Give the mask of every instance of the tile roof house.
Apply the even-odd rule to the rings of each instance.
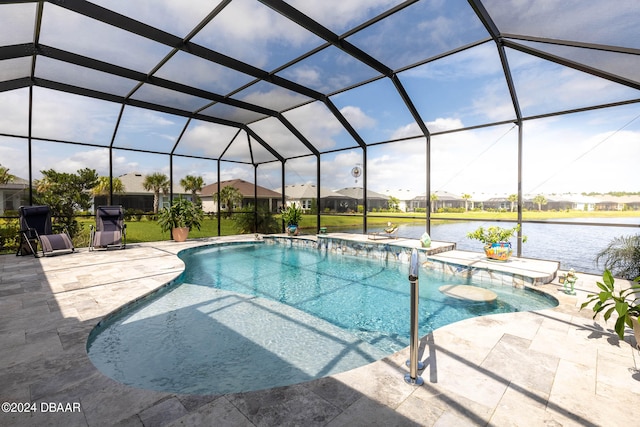
[[[389,196],[367,189],[367,207],[369,211],[376,209],[388,209]],[[336,192],[355,199],[358,205],[364,205],[363,187],[347,187],[336,191]]]
[[[0,215],[4,215],[6,211],[17,211],[20,206],[25,204],[28,197],[28,191],[29,185],[28,180],[19,177],[15,177],[10,183],[0,184]]]
[[[313,205],[318,196],[316,184],[295,184],[285,186],[286,205],[288,206],[294,203],[299,206],[305,211],[312,211]],[[357,201],[355,198],[329,190],[321,187],[320,196],[320,201],[319,206],[321,212],[344,212],[357,210]],[[281,188],[276,191],[281,191]]]
[[[254,194],[254,184],[240,179],[233,179],[220,182],[220,189],[229,186],[236,188],[242,195],[242,200],[233,208],[235,209],[250,205],[256,205],[255,198],[257,194],[257,206],[266,206],[270,212],[277,212],[282,205],[282,194],[278,192],[256,185]],[[218,182],[204,186],[200,194],[203,210],[207,212],[213,213],[217,212],[218,204],[214,199],[213,195],[218,192]],[[220,210],[227,210],[223,203]]]

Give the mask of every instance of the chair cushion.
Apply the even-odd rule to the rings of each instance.
[[[73,245],[67,234],[63,234],[41,235],[40,238],[44,253],[51,252],[58,250],[73,250]]]
[[[100,247],[105,247],[109,245],[122,245],[122,234],[120,230],[114,231],[100,231],[96,232],[94,237],[93,246]]]

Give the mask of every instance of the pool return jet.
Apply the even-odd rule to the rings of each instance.
[[[404,380],[410,384],[420,386],[424,384],[423,380],[416,371],[424,369],[424,364],[418,360],[418,348],[419,344],[418,337],[418,314],[419,298],[418,275],[418,252],[414,248],[411,255],[409,273],[409,279],[411,290],[411,306],[410,347],[410,359],[405,363],[410,367],[410,372],[405,375]]]

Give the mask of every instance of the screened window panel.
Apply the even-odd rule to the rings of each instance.
[[[287,153],[291,157],[303,155],[308,155],[310,151],[299,139],[276,118],[269,118],[250,124],[249,127],[260,136],[266,136],[265,142],[279,153]]]
[[[426,141],[424,137],[411,140],[384,144],[368,147],[367,152],[367,188],[386,197],[393,197],[401,201],[400,208],[404,211],[412,211],[409,201],[415,197],[426,194]],[[358,179],[360,183],[362,178]]]
[[[337,34],[341,34],[351,28],[355,27],[372,19],[382,12],[397,5],[402,3],[402,0],[373,0],[363,3],[339,0],[327,0],[320,2],[312,2],[305,0],[290,0],[286,2]]]
[[[340,111],[351,124],[367,144],[392,139],[406,128],[415,125],[415,121],[409,110],[392,83],[390,79],[384,78],[336,95],[330,98]]]
[[[29,77],[31,72],[32,58],[30,57],[24,57],[20,58],[10,59],[0,61],[0,81],[8,81],[10,80]]]
[[[285,164],[285,181],[286,185],[301,185],[308,184],[317,185],[317,156],[306,156],[288,160]],[[282,186],[278,185],[278,189]]]
[[[211,103],[211,100],[168,89],[162,87],[149,84],[143,84],[131,97],[131,98],[189,112],[194,112],[202,108]]]
[[[121,106],[114,103],[38,87],[34,87],[33,117],[32,130],[33,136],[39,138],[103,145],[109,145],[112,137]]]
[[[37,59],[35,75],[38,77],[79,87],[102,92],[123,97],[127,95],[138,83],[137,81],[83,67],[42,56]]]
[[[155,76],[212,92],[218,94],[225,95],[250,82],[256,78],[239,72],[221,65],[187,53],[180,51],[172,56],[154,75]]]
[[[484,0],[483,4],[497,25],[503,33],[566,40],[581,41],[590,43],[607,44],[636,48],[640,48],[640,10],[636,2],[628,1],[612,3],[592,2],[586,2],[579,0],[570,0],[559,3],[553,3],[553,8],[544,2],[510,2],[507,8],[502,0]]]
[[[193,42],[265,70],[273,70],[301,55],[308,50],[322,44],[322,40],[306,30],[274,11],[258,2],[250,0],[234,0],[221,11],[212,21],[193,38]],[[251,16],[251,19],[244,19],[245,16]]]
[[[243,162],[251,162],[251,151],[249,145],[250,144],[246,132],[242,131],[238,136],[234,138],[233,142],[229,146],[222,155],[222,160],[230,161]]]
[[[212,117],[239,123],[245,124],[267,117],[262,113],[253,111],[218,102],[200,111],[199,114]]]
[[[154,0],[138,0],[134,1],[122,0],[92,0],[92,2],[108,9],[153,26],[180,37],[186,36],[192,29],[196,25],[213,10],[217,3],[210,0],[191,0],[187,3],[181,2],[160,1]]]
[[[33,176],[36,180],[42,178],[41,170],[46,170],[53,169],[57,172],[71,173],[75,174],[80,169],[88,168],[96,171],[99,175],[108,176],[109,172],[109,148],[85,146],[76,144],[62,143],[38,140],[32,140],[32,160]]]
[[[441,202],[434,201],[435,210],[447,207],[444,201],[447,194],[460,197],[464,194],[472,195],[471,201],[488,209],[498,210],[511,207],[506,203],[509,196],[518,192],[518,131],[516,125],[503,125],[486,128],[438,135],[431,137],[431,193],[436,195]]]
[[[113,155],[113,167],[114,171],[113,176],[117,176],[122,178],[125,185],[125,191],[128,193],[154,195],[144,189],[142,184],[146,176],[155,173],[160,173],[165,175],[168,179],[170,176],[169,155],[141,152],[130,150],[114,148],[112,151]],[[168,194],[164,200],[168,201]]]
[[[115,27],[80,15],[46,2],[44,8],[40,38],[40,43],[127,68],[142,72],[147,73],[163,58],[171,51],[169,47]]]
[[[446,2],[424,1],[417,2],[347,38],[350,42],[393,69],[399,69],[470,43],[488,38],[488,34],[466,0],[451,0]]]
[[[188,176],[201,177],[204,183],[203,187],[217,181],[217,161],[195,158],[179,156],[173,156],[173,178],[176,186],[180,186],[185,193],[189,193],[180,182]]]
[[[612,52],[600,50],[541,43],[521,41],[516,42],[550,54],[562,58],[566,59],[616,75],[640,84],[640,55],[629,54],[618,52]]]
[[[525,122],[523,130],[524,145],[523,192],[530,198],[538,194],[569,194],[573,195],[614,192],[637,192],[639,183],[636,164],[640,156],[640,106],[630,105]],[[616,175],[614,181],[606,178],[612,174]]]
[[[18,136],[28,136],[29,128],[29,88],[24,88],[5,92],[0,92],[0,133]]]
[[[278,185],[276,191],[284,193],[286,198],[287,203],[295,203],[310,214],[324,213],[324,204],[318,200],[318,185],[317,170],[318,160],[316,156],[307,156],[289,160],[285,164],[285,187],[283,191],[281,184]],[[312,222],[314,226],[317,220],[313,218]],[[323,193],[329,190],[323,189]]]
[[[34,27],[36,20],[36,3],[20,3],[16,4],[5,4],[1,6],[0,21],[0,28],[3,28],[0,32],[0,45],[10,45],[33,42],[34,31]]]
[[[488,43],[408,70],[398,75],[423,120],[428,123],[429,131],[444,130],[443,125],[448,129],[456,129],[488,123],[515,119],[515,112],[506,81],[494,43]]]
[[[175,154],[193,155],[217,159],[221,156],[223,152],[239,132],[238,128],[197,120],[191,120],[188,125],[176,148]]]
[[[290,108],[309,101],[308,97],[272,84],[264,81],[260,81],[233,95],[233,98],[263,107],[279,111]]]
[[[628,100],[638,97],[638,91],[634,89],[547,61],[507,48],[507,53],[519,102],[524,116],[543,114],[608,103]]]
[[[249,165],[235,162],[225,161],[224,160],[220,162],[220,170],[221,182],[237,179],[240,179],[254,184],[254,169],[253,165]],[[253,199],[253,193],[248,197]]]
[[[354,167],[358,166],[362,167],[364,161],[361,149],[354,149],[321,155],[321,184],[324,189],[337,191],[355,187],[362,187],[362,177],[358,178],[358,183],[351,172]],[[326,197],[320,205],[324,208],[329,207],[331,213],[359,213],[358,206],[363,206],[363,200],[358,200],[357,198],[339,194],[331,194],[331,197]]]
[[[278,161],[274,161],[266,163],[259,164],[257,168],[258,185],[277,192],[281,192],[282,174],[282,164]],[[280,202],[276,207],[281,205]]]
[[[177,116],[136,107],[130,106],[126,106],[123,112],[114,141],[114,146],[121,148],[128,148],[153,151],[164,153],[170,153],[174,146],[187,121],[185,117]]]
[[[288,120],[321,152],[337,149],[348,148],[358,146],[358,144],[324,103],[317,101],[283,113],[283,116]]]
[[[26,190],[28,193],[29,179],[28,139],[0,136],[0,166],[8,169],[7,173],[13,176],[12,180],[5,184],[0,184],[3,190],[0,193],[0,217],[7,210],[17,210],[20,205],[28,204]]]
[[[337,48],[330,46],[317,53],[294,64],[278,73],[282,77],[326,94],[338,91],[363,81],[379,76],[378,72]]]
[[[272,162],[278,159],[265,147],[262,144],[252,137],[250,137],[251,152],[252,162],[257,163]]]

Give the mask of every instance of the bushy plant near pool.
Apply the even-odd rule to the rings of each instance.
[[[593,319],[600,313],[604,313],[603,318],[607,322],[614,312],[618,315],[614,328],[621,341],[624,338],[625,326],[634,329],[634,321],[637,323],[640,316],[640,284],[632,285],[626,288],[616,289],[615,284],[615,280],[610,270],[605,270],[603,274],[603,281],[595,284],[602,290],[597,294],[590,294],[587,296],[588,300],[581,305],[581,310],[593,303],[592,309],[594,312]],[[640,277],[636,277],[633,283],[640,283]],[[636,331],[636,339],[638,339],[638,334],[640,331]]]

